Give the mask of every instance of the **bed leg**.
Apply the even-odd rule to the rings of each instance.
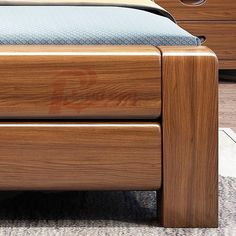
[[[217,227],[218,223],[218,69],[218,64],[215,54],[210,50],[205,47],[160,47],[162,54],[162,68],[163,118],[162,122],[163,138],[163,171],[162,222],[164,227]]]

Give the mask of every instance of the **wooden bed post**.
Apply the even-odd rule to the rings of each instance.
[[[218,223],[218,94],[218,79],[217,60],[215,55],[212,51],[205,47],[160,47],[162,54],[162,75],[163,117],[162,121],[163,139],[163,205],[162,220],[164,227],[217,227]]]

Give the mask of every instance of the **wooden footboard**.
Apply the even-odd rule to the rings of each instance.
[[[82,123],[80,122],[54,123],[23,122],[25,123],[5,123],[0,125],[0,189],[3,190],[133,190],[159,189],[161,185],[161,139],[160,126],[156,123],[112,123],[108,122],[104,123]]]
[[[15,118],[40,119],[69,119],[73,118],[80,119],[133,119],[154,119],[159,117],[161,112],[161,69],[160,52],[154,47],[148,47],[144,46],[138,47],[82,47],[42,46],[38,47],[30,46],[1,46],[0,51],[0,118],[17,119]]]
[[[29,47],[14,46],[8,47],[1,46],[0,52],[0,190],[155,190],[161,187],[163,194],[163,224],[167,227],[217,227],[218,198],[217,187],[218,183],[217,152],[218,148],[217,125],[217,61],[214,53],[204,47],[165,47],[133,46],[81,47],[77,46]]]

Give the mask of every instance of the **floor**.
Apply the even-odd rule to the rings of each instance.
[[[223,129],[221,128],[219,132],[219,173],[221,176],[230,177],[235,177],[236,179],[236,133],[231,129],[227,128]]]
[[[235,71],[226,71],[226,73],[222,72],[220,76],[219,93],[219,127],[221,127],[219,133],[219,171],[220,175],[225,176],[236,177],[236,75]]]
[[[229,128],[233,129],[235,133],[236,131],[236,82],[220,82],[219,89],[219,114],[220,127]]]
[[[221,70],[219,76],[220,80],[219,89],[219,127],[230,128],[234,130],[235,133],[236,131],[236,70]]]

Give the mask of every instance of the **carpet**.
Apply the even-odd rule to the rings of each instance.
[[[52,236],[56,235],[77,236],[104,236],[114,235],[119,236],[123,235],[127,236],[132,235],[138,236],[175,235],[189,235],[203,236],[227,235],[231,236],[236,235],[236,178],[226,177],[221,176],[219,186],[220,205],[219,224],[219,229],[165,229],[159,226],[157,222],[156,215],[159,205],[156,201],[156,192],[148,191],[143,192],[139,191],[125,192],[62,192],[58,193],[52,192],[25,192],[0,201],[0,235],[20,235],[24,236],[29,235]]]

